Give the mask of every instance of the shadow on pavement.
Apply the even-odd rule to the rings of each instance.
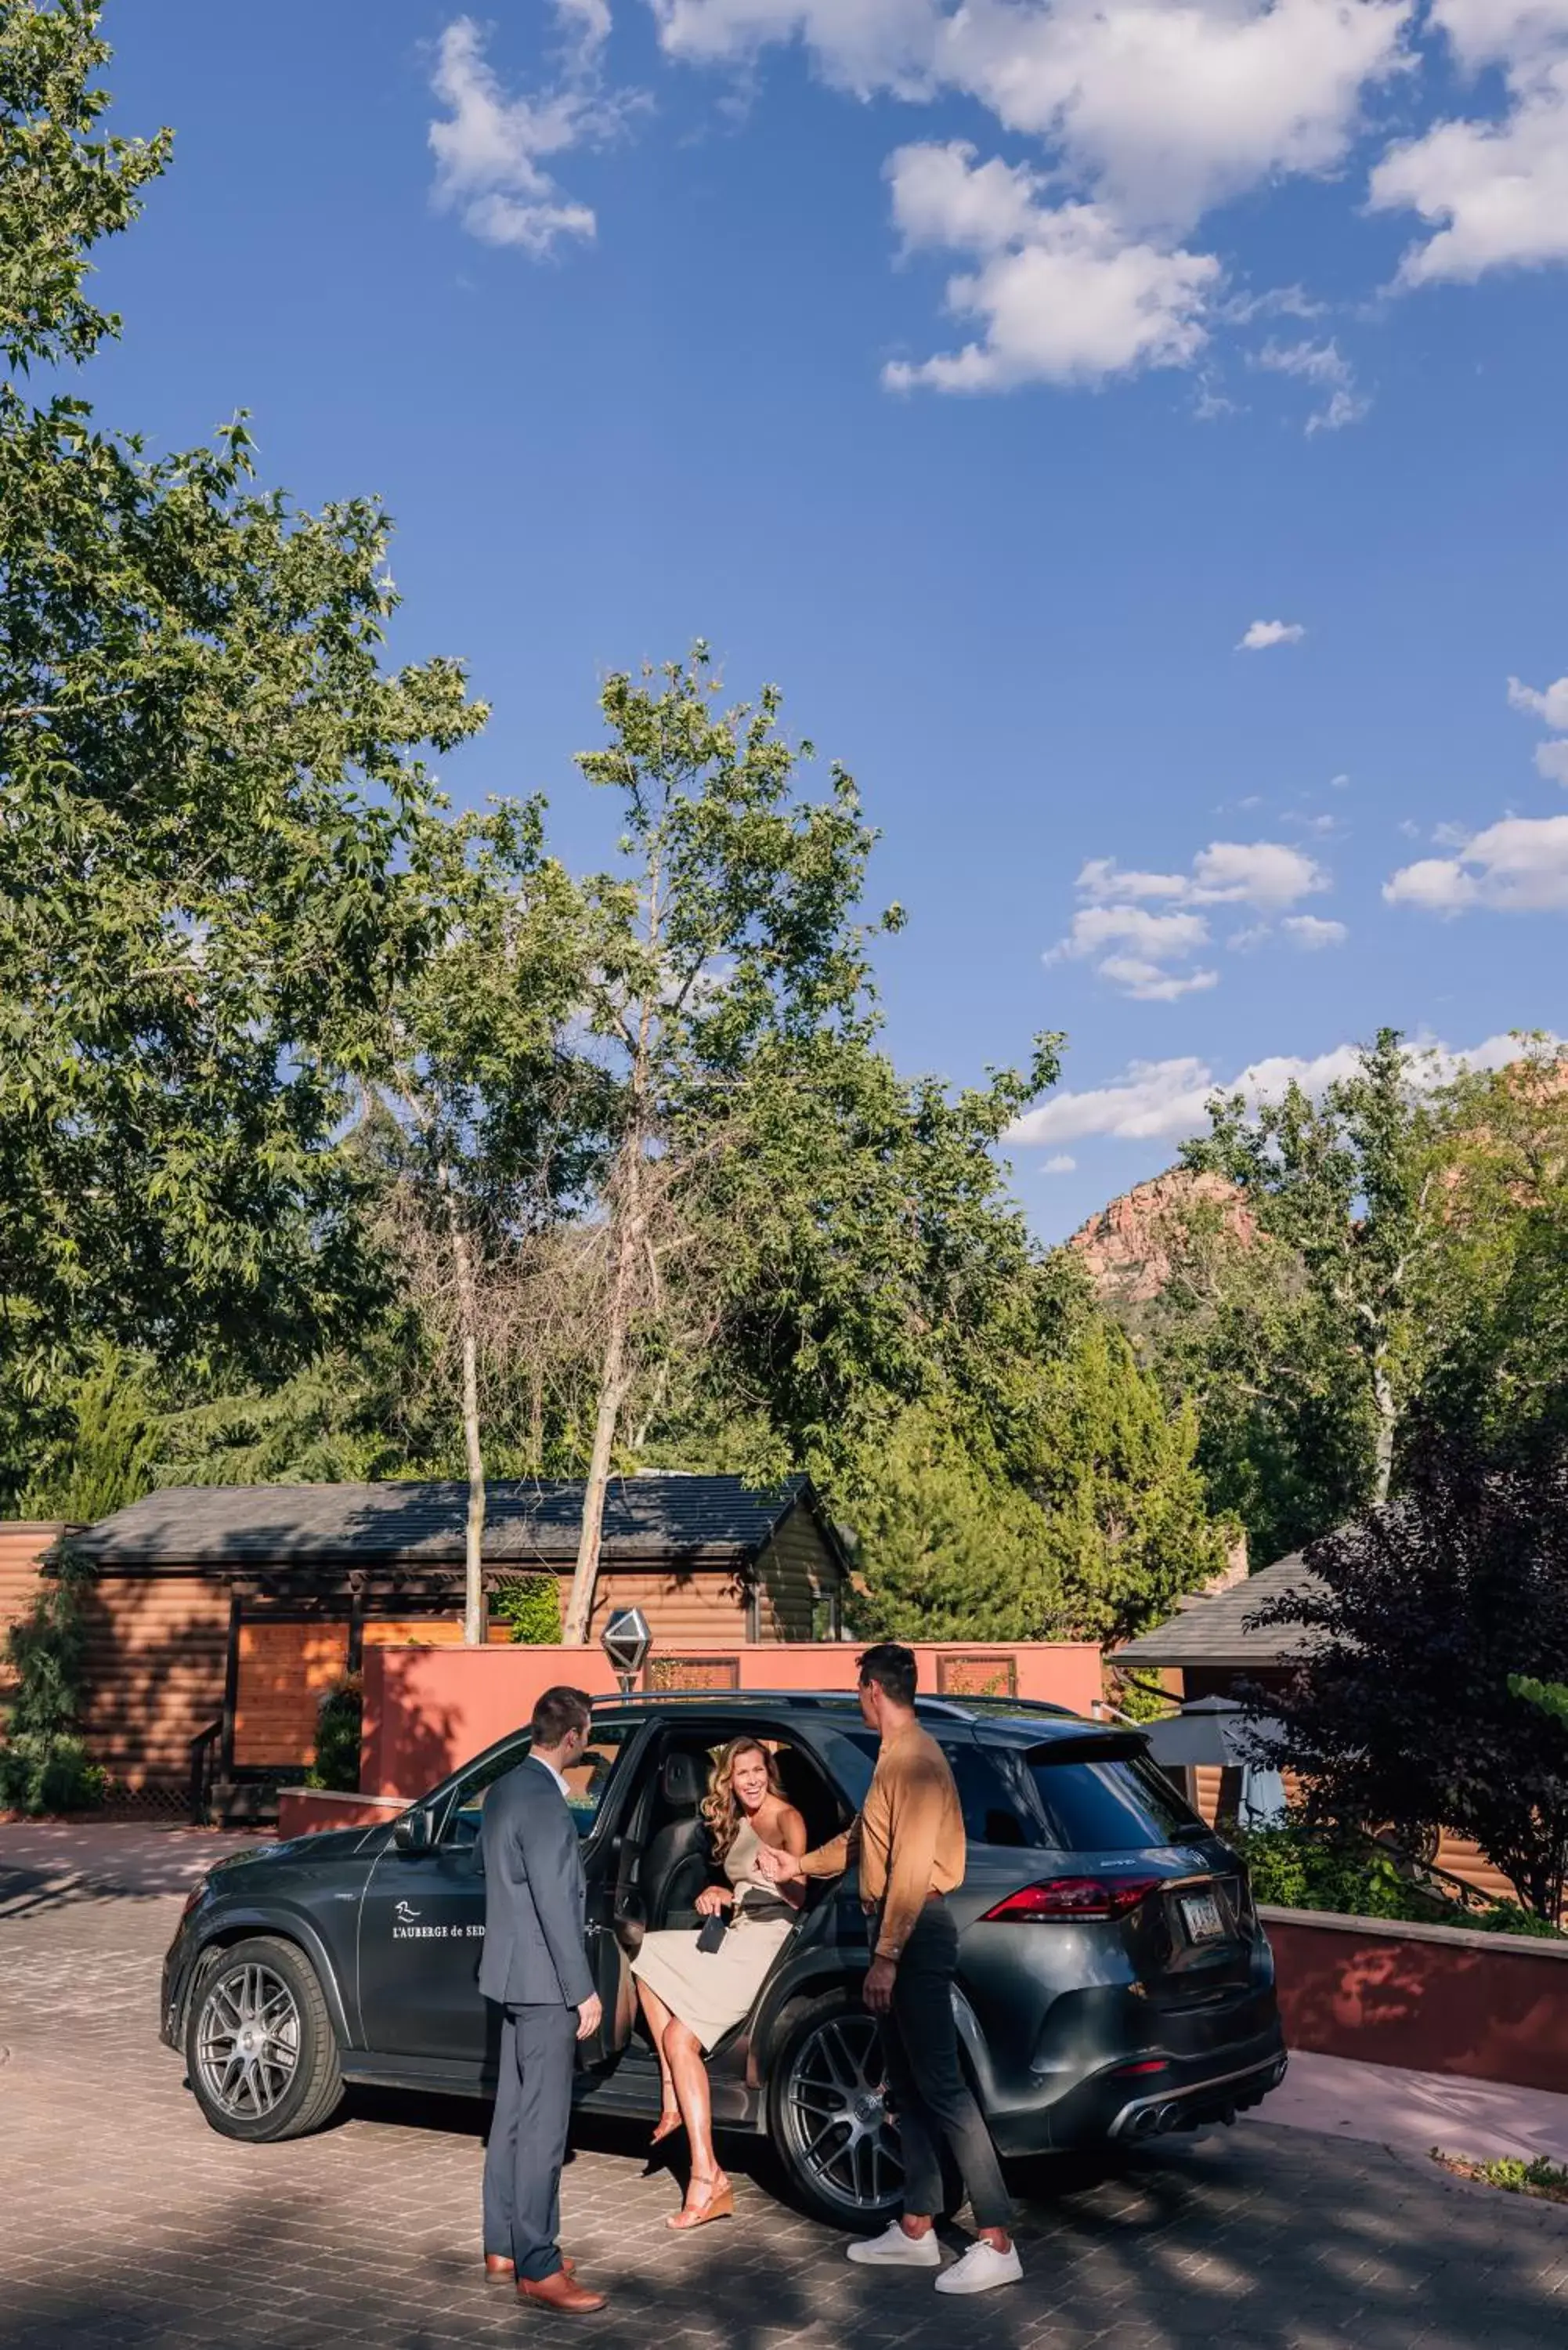
[[[15,1918],[86,1900],[158,1900],[187,1892],[219,1857],[267,1840],[255,1835],[135,1823],[70,1821],[0,1821],[0,1920]]]
[[[751,2204],[736,2223],[668,2241],[645,2214],[623,2230],[603,2215],[572,2248],[612,2306],[592,2327],[517,2307],[509,2288],[487,2285],[472,2252],[430,2241],[413,2222],[392,2241],[369,2210],[352,2262],[326,2244],[317,2204],[285,2189],[229,2204],[209,2230],[184,2234],[177,2259],[130,2260],[108,2242],[15,2293],[6,2315],[6,2350],[75,2350],[82,2342],[306,2345],[353,2337],[408,2350],[501,2338],[645,2345],[710,2342],[727,2350],[783,2350],[789,2343],[929,2345],[1173,2350],[1184,2344],[1281,2350],[1353,2340],[1360,2350],[1432,2350],[1480,2341],[1509,2350],[1562,2340],[1563,2303],[1555,2293],[1568,2233],[1542,2234],[1537,2211],[1522,2206],[1499,2237],[1497,2202],[1460,2194],[1440,2204],[1442,2226],[1413,2226],[1411,2178],[1397,2166],[1366,2174],[1371,2205],[1334,2193],[1323,2169],[1303,2196],[1290,2163],[1205,2162],[1200,2151],[1025,2206],[1018,2229],[1027,2271],[1023,2285],[971,2301],[935,2296],[928,2276],[857,2271],[844,2262],[842,2240],[825,2230],[770,2230]]]

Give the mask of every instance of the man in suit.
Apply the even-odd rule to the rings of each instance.
[[[490,1788],[484,1800],[481,1840],[486,1897],[486,1927],[479,1975],[480,1990],[504,2010],[498,2087],[483,2174],[484,2266],[490,2277],[514,2278],[518,2298],[570,2314],[603,2309],[606,2296],[587,2290],[558,2250],[559,2182],[569,2124],[576,2043],[596,2031],[602,2016],[585,1949],[585,1879],[566,1774],[586,1750],[591,1729],[590,1700],[582,1690],[558,1686],[544,1692],[534,1709],[528,1757]]]

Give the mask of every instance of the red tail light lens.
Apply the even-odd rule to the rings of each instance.
[[[1106,1921],[1127,1916],[1163,1882],[1156,1876],[1126,1877],[1109,1880],[1080,1876],[1056,1877],[1021,1888],[984,1913],[983,1922]]]

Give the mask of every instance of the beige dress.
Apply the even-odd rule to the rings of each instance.
[[[699,1951],[697,1930],[670,1929],[646,1934],[631,1970],[695,2035],[707,2052],[750,2012],[763,1981],[796,1921],[797,1912],[756,1869],[761,1840],[750,1820],[742,1820],[724,1861],[725,1873],[736,1894],[733,1908],[727,1913],[728,1929],[717,1952]]]

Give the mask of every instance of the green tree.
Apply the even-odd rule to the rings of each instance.
[[[65,0],[55,8],[12,6],[0,23],[0,767],[7,780],[0,867],[0,1476],[14,1494],[99,1343],[141,1349],[192,1376],[278,1374],[350,1326],[381,1281],[363,1238],[361,1171],[339,1140],[344,1102],[337,1072],[363,1065],[389,1001],[429,946],[429,898],[416,886],[431,799],[419,746],[452,747],[482,721],[452,662],[385,671],[380,648],[396,599],[383,566],[389,526],[374,503],[357,499],[309,516],[255,487],[244,424],[230,425],[212,446],[151,461],[140,442],[101,433],[85,402],[62,391],[35,405],[19,374],[83,362],[117,324],[86,299],[92,244],[129,224],[169,145],[95,138],[103,47],[95,8]]]
[[[1050,1638],[1063,1631],[1066,1614],[1056,1548],[1039,1506],[992,1461],[983,1463],[940,1411],[924,1404],[911,1407],[895,1425],[882,1451],[879,1474],[864,1482],[853,1503],[857,1586],[851,1610],[855,1629],[868,1638],[1012,1640]]]
[[[70,1406],[69,1427],[20,1500],[22,1515],[60,1519],[78,1524],[88,1523],[130,1504],[153,1489],[160,1447],[161,1410],[146,1359],[110,1347],[102,1350],[78,1384]]]
[[[1390,1823],[1408,1844],[1433,1828],[1470,1835],[1513,1883],[1522,1901],[1541,1918],[1557,1918],[1568,1882],[1568,1723],[1551,1709],[1521,1702],[1513,1686],[1523,1674],[1559,1683],[1568,1675],[1568,1463],[1562,1456],[1501,1464],[1434,1431],[1410,1450],[1403,1491],[1394,1503],[1314,1544],[1307,1555],[1317,1587],[1261,1609],[1260,1621],[1303,1627],[1310,1661],[1289,1687],[1262,1701],[1283,1729],[1283,1750],[1306,1783],[1309,1824],[1359,1828]]]
[[[89,1762],[78,1727],[85,1696],[86,1630],[82,1605],[92,1572],[67,1546],[43,1585],[29,1612],[7,1632],[4,1651],[14,1682],[5,1704],[5,1738],[0,1745],[0,1808],[19,1808],[30,1814],[80,1808],[102,1798],[103,1773]]]
[[[1135,1345],[1169,1399],[1194,1410],[1199,1430],[1197,1459],[1212,1507],[1244,1526],[1251,1555],[1260,1564],[1272,1563],[1355,1513],[1371,1491],[1375,1419],[1362,1362],[1331,1299],[1309,1281],[1295,1251],[1266,1231],[1236,1228],[1210,1200],[1199,1198],[1173,1212],[1160,1237],[1170,1272],[1158,1297],[1127,1316]]]
[[[1371,1456],[1366,1499],[1378,1504],[1388,1496],[1400,1430],[1432,1355],[1437,1335],[1430,1270],[1442,1235],[1444,1203],[1434,1114],[1417,1062],[1394,1029],[1384,1029],[1358,1054],[1355,1072],[1331,1084],[1316,1105],[1293,1083],[1281,1102],[1251,1111],[1241,1095],[1210,1102],[1210,1134],[1185,1145],[1181,1159],[1189,1169],[1217,1173],[1241,1186],[1262,1231],[1286,1251],[1316,1312],[1312,1331],[1339,1365],[1348,1407],[1369,1419]]]
[[[465,1547],[465,1638],[485,1638],[483,1565],[487,1478],[482,1388],[515,1380],[514,1352],[530,1347],[529,1305],[538,1290],[533,1244],[594,1178],[603,1156],[601,1124],[614,1107],[609,1083],[597,1063],[569,1042],[569,1029],[592,983],[591,930],[587,905],[561,867],[545,855],[541,805],[506,803],[454,821],[436,847],[427,831],[427,885],[438,914],[439,941],[395,1000],[375,1089],[365,1092],[391,1178],[385,1212],[433,1371],[453,1368],[469,1492]]]
[[[1139,1367],[1122,1331],[1096,1314],[1047,1367],[1042,1399],[1018,1449],[1018,1465],[1044,1515],[1062,1588],[1064,1627],[1111,1648],[1169,1617],[1180,1597],[1204,1586],[1224,1569],[1233,1528],[1210,1512],[1197,1456],[1198,1422],[1190,1407],[1168,1408],[1155,1380]]]
[[[609,678],[600,697],[609,745],[578,759],[587,781],[619,796],[621,868],[588,887],[598,930],[587,997],[588,1020],[613,1084],[607,1177],[599,1190],[593,1229],[598,1278],[583,1290],[592,1307],[595,1406],[578,1557],[564,1628],[568,1644],[584,1639],[591,1617],[607,1478],[639,1378],[651,1375],[657,1390],[680,1347],[673,1325],[672,1263],[681,1257],[681,1295],[699,1295],[692,1251],[704,1225],[694,1202],[698,1186],[738,1143],[737,1094],[766,1048],[795,1045],[857,1018],[867,981],[867,929],[853,919],[871,842],[851,777],[835,767],[825,800],[795,796],[795,768],[812,746],[793,747],[780,732],[780,693],[765,687],[755,705],[718,712],[706,648],[699,642],[687,662]]]
[[[1568,1067],[1550,1040],[1521,1035],[1519,1057],[1498,1072],[1460,1074],[1437,1098],[1443,1136],[1444,1241],[1441,1287],[1442,1335],[1427,1382],[1425,1408],[1433,1423],[1492,1452],[1552,1450],[1568,1435]]]

